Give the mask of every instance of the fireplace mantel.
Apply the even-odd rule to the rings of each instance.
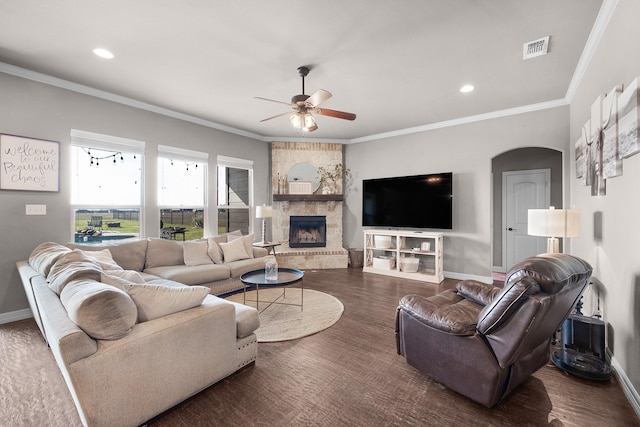
[[[273,194],[273,201],[301,202],[308,201],[317,202],[340,201],[344,200],[343,194],[318,194],[320,195],[312,194]]]

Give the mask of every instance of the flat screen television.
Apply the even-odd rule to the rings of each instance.
[[[420,228],[439,229],[452,229],[453,182],[451,172],[433,174],[363,180],[363,212],[362,216],[363,226]]]

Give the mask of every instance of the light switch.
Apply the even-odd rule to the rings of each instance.
[[[26,215],[46,215],[46,204],[33,205],[27,204],[26,207],[25,211]]]

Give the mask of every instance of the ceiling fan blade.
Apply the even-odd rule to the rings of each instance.
[[[266,98],[262,97],[255,97],[253,98],[258,99],[273,102],[286,105],[291,106],[291,103],[287,102],[280,101]]]
[[[314,110],[316,113],[321,115],[353,121],[356,117],[356,114],[345,112],[330,109],[322,108],[315,108]]]
[[[331,93],[323,89],[320,89],[310,96],[309,97],[305,102],[310,105],[314,107],[316,107],[330,98],[332,95]]]
[[[260,122],[264,122],[272,119],[287,115],[291,115],[293,113],[289,112],[285,112],[271,117],[266,118],[262,120],[260,120]]]

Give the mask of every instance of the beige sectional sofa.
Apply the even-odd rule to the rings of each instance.
[[[39,245],[27,260],[18,262],[17,266],[35,319],[57,362],[85,426],[134,426],[139,425],[249,364],[257,358],[257,343],[254,331],[259,327],[258,312],[253,308],[224,300],[209,293],[224,293],[239,286],[237,279],[241,271],[263,265],[260,251],[255,252],[259,257],[219,263],[194,260],[204,246],[171,241],[149,239],[91,248],[72,244],[66,246],[50,242]],[[178,263],[178,246],[183,252],[182,263]],[[182,278],[191,287],[171,279]]]
[[[220,295],[242,289],[240,277],[244,272],[264,268],[264,261],[268,254],[267,250],[263,248],[253,247],[253,234],[242,236],[239,231],[227,234],[194,241],[179,241],[154,238],[130,241],[119,241],[97,245],[87,245],[71,243],[65,245],[73,249],[80,249],[90,251],[109,249],[117,263],[127,270],[133,270],[189,285],[209,286],[211,295]],[[244,252],[235,249],[242,246]]]

